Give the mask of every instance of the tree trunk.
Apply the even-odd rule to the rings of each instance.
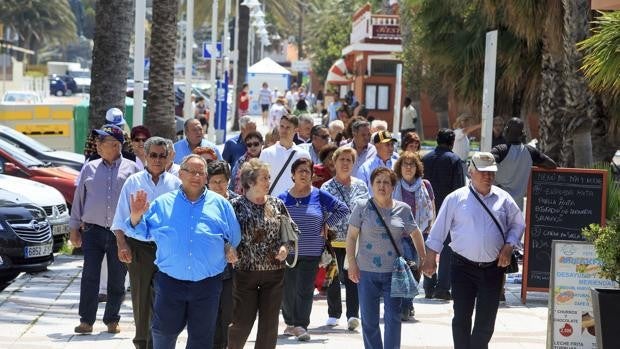
[[[565,103],[563,107],[564,119],[562,123],[562,135],[566,138],[562,150],[561,165],[568,167],[587,167],[592,165],[592,148],[591,135],[592,121],[590,108],[595,107],[593,95],[589,89],[582,74],[579,70],[581,64],[582,56],[576,47],[576,43],[582,41],[587,37],[589,29],[589,0],[563,0],[564,12],[564,38],[563,73]]]
[[[238,55],[235,64],[238,64],[238,76],[234,77],[236,81],[236,88],[237,88],[235,101],[233,101],[234,114],[233,123],[231,130],[234,131],[239,131],[239,125],[238,121],[239,117],[238,112],[238,98],[242,85],[246,82],[247,68],[247,57],[249,53],[247,50],[249,23],[250,20],[248,7],[242,6],[240,0],[239,5],[239,18],[238,25],[239,23],[238,36]]]
[[[175,101],[174,88],[174,69],[177,32],[177,20],[178,0],[153,0],[153,17],[151,39],[149,82],[146,114],[144,119],[146,127],[155,135],[175,140],[175,114],[174,105]]]
[[[94,43],[92,57],[89,118],[89,128],[98,128],[105,123],[105,114],[108,108],[116,107],[124,111],[127,82],[126,84],[129,60],[129,49],[132,36],[132,31],[134,20],[134,11],[133,2],[124,0],[99,0],[96,4]]]

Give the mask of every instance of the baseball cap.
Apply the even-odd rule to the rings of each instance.
[[[92,132],[102,138],[108,136],[112,136],[122,144],[124,143],[124,137],[122,129],[115,125],[111,124],[106,124],[101,127],[101,129],[93,129]]]
[[[383,143],[392,142],[397,142],[398,140],[392,136],[392,135],[389,131],[385,130],[376,133],[373,138],[373,144]]]
[[[112,124],[118,126],[124,125],[125,124],[125,120],[123,116],[123,112],[120,109],[116,108],[111,108],[107,110],[106,115],[106,120],[108,124]]]
[[[496,172],[497,170],[497,166],[493,154],[489,152],[476,152],[472,157],[472,162],[477,171]]]

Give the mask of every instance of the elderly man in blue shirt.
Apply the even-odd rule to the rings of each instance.
[[[397,140],[389,131],[378,131],[373,138],[373,143],[376,149],[376,154],[361,165],[356,173],[354,173],[354,176],[364,181],[369,189],[370,194],[372,197],[371,180],[370,181],[372,171],[380,167],[384,167],[393,169],[394,165],[398,159],[398,154],[394,151]]]
[[[239,118],[239,126],[240,130],[240,134],[227,140],[225,143],[222,155],[223,159],[232,167],[236,164],[237,160],[246,153],[247,149],[246,145],[244,141],[245,137],[250,133],[256,131],[256,123],[251,117],[247,115]]]
[[[208,147],[214,150],[219,160],[221,160],[222,156],[214,143],[210,142],[204,138],[204,131],[203,127],[198,119],[187,119],[184,124],[184,130],[186,138],[179,141],[174,144],[175,156],[174,163],[180,164],[181,162],[187,155],[192,154],[193,150],[198,147]]]
[[[455,349],[481,349],[488,348],[488,344],[493,334],[505,269],[510,264],[512,249],[519,245],[525,226],[523,215],[515,202],[507,192],[493,185],[497,168],[493,154],[486,152],[478,152],[473,155],[469,170],[471,184],[456,190],[447,196],[444,200],[426,243],[427,249],[427,258],[423,260],[422,271],[427,275],[433,275],[437,266],[435,260],[436,256],[444,247],[444,243],[449,233],[452,239],[449,245],[453,252],[451,259],[451,278],[454,316],[452,323],[453,340]],[[475,307],[476,313],[472,331],[472,315]]]
[[[154,275],[157,271],[155,264],[156,244],[151,241],[147,241],[140,236],[133,234],[129,231],[125,234],[125,222],[130,215],[130,196],[138,190],[144,190],[147,195],[147,199],[151,201],[164,194],[179,188],[182,183],[178,177],[166,171],[168,152],[167,140],[160,137],[150,137],[144,145],[145,157],[145,169],[129,177],[125,182],[122,188],[111,229],[115,233],[119,260],[126,263],[131,285],[131,298],[136,331],[133,341],[136,349],[145,349],[152,348],[152,340],[150,331],[152,312],[152,288]]]
[[[182,160],[179,174],[182,184],[181,188],[158,197],[149,205],[146,191],[140,190],[132,195],[130,201],[130,217],[126,222],[127,231],[146,240],[154,241],[157,246],[155,263],[159,269],[155,276],[154,286],[155,294],[152,324],[153,347],[157,349],[171,349],[175,347],[177,337],[187,324],[188,333],[187,348],[212,348],[214,331],[222,283],[221,275],[227,262],[235,263],[237,257],[235,247],[240,243],[240,228],[231,204],[222,196],[206,189],[207,175],[206,162],[202,157],[192,154]]]

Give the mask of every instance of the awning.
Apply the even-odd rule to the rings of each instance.
[[[346,77],[346,73],[351,70],[348,70],[344,59],[340,58],[330,68],[326,79],[326,83],[333,84],[350,84],[352,81],[352,79]]]

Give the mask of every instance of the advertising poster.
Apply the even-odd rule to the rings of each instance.
[[[594,315],[592,309],[590,288],[605,288],[616,287],[615,282],[601,278],[598,274],[601,263],[597,256],[593,245],[585,242],[555,240],[552,245],[551,276],[549,294],[549,322],[547,332],[547,347],[554,349],[592,349],[597,348],[596,340]]]

